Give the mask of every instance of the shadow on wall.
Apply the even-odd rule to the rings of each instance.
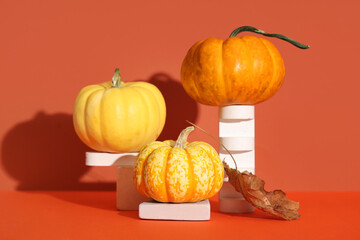
[[[17,190],[116,190],[116,183],[98,182],[94,183],[88,182],[80,182],[81,177],[91,168],[85,165],[85,151],[93,151],[80,141],[74,130],[72,120],[72,115],[62,113],[50,115],[43,112],[38,112],[31,120],[19,123],[12,128],[5,136],[2,143],[2,164],[6,172],[12,177],[18,181]],[[165,127],[158,140],[176,139],[181,130],[187,126],[186,119],[196,123],[198,112],[198,105],[185,92],[180,82],[163,73],[159,73],[152,76],[148,81],[158,87],[162,93],[165,99],[167,108],[167,117]]]
[[[196,123],[198,115],[198,106],[196,102],[188,96],[182,86],[180,81],[175,80],[168,75],[163,73],[159,73],[154,75],[147,81],[153,84],[159,88],[163,95],[166,103],[167,113],[166,121],[164,129],[158,139],[162,141],[171,139],[172,140],[176,140],[182,129],[190,125],[184,121],[187,120]]]
[[[49,115],[43,112],[39,112],[31,120],[17,124],[16,126],[9,131],[3,140],[2,149],[2,156],[3,166],[6,172],[18,181],[18,185],[17,190],[116,190],[115,183],[94,183],[80,182],[80,178],[91,168],[85,165],[85,152],[90,150],[78,138],[74,130],[72,120],[72,115],[68,114],[59,114]]]

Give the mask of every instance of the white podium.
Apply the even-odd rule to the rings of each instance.
[[[232,105],[219,108],[219,138],[221,143],[227,148],[234,158],[236,162],[236,165],[228,152],[219,144],[219,157],[226,162],[231,168],[235,168],[237,166],[238,171],[244,171],[246,170],[255,174],[255,121],[254,106],[250,105]],[[246,201],[240,193],[236,191],[225,175],[224,183],[222,188],[219,193],[219,209],[221,212],[232,213],[239,213],[254,212],[254,207]]]
[[[116,205],[118,210],[139,210],[139,217],[142,219],[167,220],[205,221],[206,220],[210,220],[210,204],[208,200],[194,203],[163,203],[157,202],[142,195],[137,191],[133,182],[133,173],[135,161],[138,154],[137,152],[131,153],[114,153],[92,152],[86,152],[86,165],[91,166],[117,166],[117,178],[116,187],[117,185],[116,193],[117,191]]]
[[[138,154],[137,152],[131,153],[114,153],[92,152],[86,152],[86,165],[91,166],[117,166],[117,172],[116,191],[117,195],[116,202],[116,206],[118,210],[138,210],[140,203],[147,201],[151,200],[140,194],[136,189],[133,183],[133,170],[135,161]]]

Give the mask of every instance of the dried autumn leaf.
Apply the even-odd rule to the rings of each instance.
[[[224,162],[224,167],[227,174],[230,182],[238,192],[240,192],[248,202],[250,202],[253,206],[271,214],[282,218],[288,220],[293,220],[298,218],[301,216],[298,212],[299,206],[299,202],[292,201],[287,198],[285,193],[281,190],[275,190],[271,192],[267,192],[264,188],[265,182],[259,178],[255,175],[246,171],[242,172],[231,168]]]
[[[271,192],[267,192],[264,188],[265,182],[259,178],[255,175],[246,171],[241,173],[237,169],[233,169],[228,166],[225,162],[223,162],[225,170],[229,178],[230,183],[234,186],[235,189],[243,195],[245,199],[253,205],[253,206],[271,214],[282,218],[288,220],[293,220],[299,218],[300,214],[297,212],[299,208],[299,203],[288,199],[285,193],[281,190],[275,190]],[[202,131],[218,142],[228,153],[232,158],[236,167],[236,162],[232,155],[226,147],[217,139],[210,134],[208,132],[187,120],[185,121]]]

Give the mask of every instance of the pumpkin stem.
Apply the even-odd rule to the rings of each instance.
[[[116,67],[114,74],[112,78],[112,88],[122,88],[123,86],[123,82],[122,84],[121,77],[119,71],[118,67],[117,69]]]
[[[227,148],[221,143],[219,139],[216,138],[206,131],[195,124],[187,120],[184,120],[188,123],[192,125],[205,133],[220,144],[226,151],[229,154],[233,161],[235,165],[236,170],[238,170],[237,164],[233,156]]]
[[[283,35],[279,34],[271,34],[267,33],[262,30],[258,29],[254,27],[248,26],[243,26],[236,29],[231,33],[229,37],[234,37],[240,33],[244,31],[248,31],[252,32],[266,36],[271,37],[275,37],[286,41],[290,43],[299,48],[303,49],[307,49],[311,46],[307,45],[305,45],[298,42]]]
[[[194,127],[192,126],[190,126],[188,127],[183,130],[182,131],[179,136],[175,144],[174,148],[177,147],[175,148],[180,148],[184,149],[186,147],[187,139],[189,135],[194,129]]]

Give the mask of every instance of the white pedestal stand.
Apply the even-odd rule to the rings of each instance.
[[[138,153],[114,153],[92,152],[86,152],[86,165],[91,166],[117,166],[117,180],[116,184],[117,188],[116,191],[117,193],[116,206],[118,210],[138,210],[139,204],[146,201],[150,201],[150,199],[145,197],[138,192],[135,187],[133,183],[133,167]]]
[[[219,110],[219,138],[221,143],[228,149],[235,159],[239,171],[244,171],[246,170],[255,174],[255,125],[254,106],[250,105],[230,105],[232,106],[220,107]],[[245,200],[241,194],[235,190],[228,181],[228,177],[225,177],[223,186],[219,193],[219,209],[221,212],[232,213],[240,213],[253,212],[254,210],[253,206]],[[225,161],[231,168],[235,168],[235,164],[230,156],[224,148],[220,144],[219,149],[219,153],[221,160],[225,159]]]
[[[137,191],[133,183],[133,169],[138,153],[122,153],[116,154],[112,153],[92,152],[86,152],[86,165],[91,166],[117,166],[117,194],[116,205],[118,210],[139,210],[139,217],[143,219],[170,220],[184,220],[199,221],[210,220],[210,204],[208,200],[195,203],[159,203],[143,196]]]
[[[201,202],[191,203],[161,203],[153,201],[151,202],[144,202],[139,205],[139,217],[142,219],[168,220],[176,220],[197,221],[201,221],[210,220],[210,205],[209,200],[199,201]]]

